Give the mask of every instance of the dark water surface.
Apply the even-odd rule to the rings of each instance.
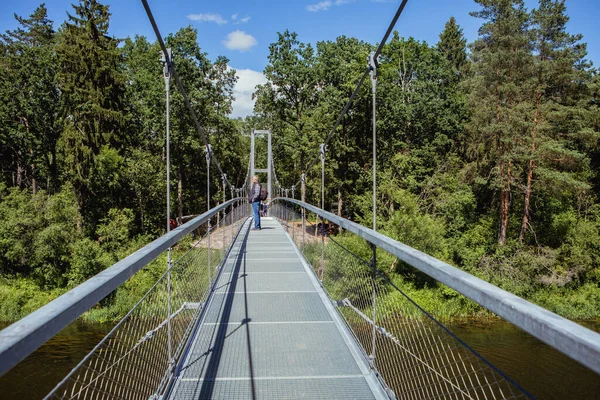
[[[490,324],[471,322],[467,324],[449,326],[455,334],[502,371],[537,399],[574,400],[585,399],[600,400],[600,375],[596,374],[575,361],[530,335],[508,323],[501,323],[495,322]],[[600,322],[582,324],[596,331],[600,331]]]
[[[99,324],[86,324],[76,321],[70,325],[15,367],[0,378],[0,400],[18,400],[41,399],[57,385],[98,343],[111,329],[113,325]],[[8,325],[0,324],[0,330]]]
[[[471,321],[467,324],[456,324],[448,326],[460,338],[498,367],[538,399],[595,399],[600,400],[600,376],[520,330],[507,323],[480,323]],[[75,322],[12,370],[0,378],[0,399],[6,400],[41,399],[105,336],[112,326]],[[600,331],[600,323],[589,323],[588,328]],[[0,325],[1,329],[7,325]]]

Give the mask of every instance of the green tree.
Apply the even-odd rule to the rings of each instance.
[[[71,187],[66,187],[58,193],[47,199],[41,212],[42,226],[40,230],[34,231],[35,237],[32,248],[28,249],[31,255],[31,264],[34,268],[33,276],[42,287],[49,289],[63,287],[66,283],[66,275],[70,269],[73,244],[82,236],[77,230],[77,225],[81,218],[78,209],[75,194]]]
[[[467,62],[466,46],[467,42],[463,35],[463,31],[457,23],[454,17],[451,17],[445,25],[444,30],[439,34],[440,39],[436,46],[438,48],[449,62],[455,73],[457,80],[460,80],[461,74]]]
[[[213,64],[197,43],[197,31],[191,27],[186,27],[167,37],[166,46],[172,48],[175,66],[201,127],[209,142],[220,136],[225,136],[230,133],[233,126],[226,122],[226,115],[231,111],[232,91],[235,80],[235,71],[226,69],[227,59],[221,57]],[[172,120],[171,141],[171,159],[173,166],[172,170],[177,178],[177,205],[171,209],[177,209],[177,219],[182,221],[184,204],[196,212],[204,209],[205,204],[206,170],[197,167],[205,165],[204,150],[204,143],[180,92],[174,91],[171,98],[171,116]],[[221,178],[213,167],[211,176],[218,182]],[[222,146],[215,146],[214,150],[217,155],[217,147],[222,151]]]
[[[551,196],[552,191],[543,188],[561,187],[562,192],[566,190],[575,198],[590,187],[587,182],[588,159],[578,149],[574,142],[589,128],[578,115],[585,113],[580,100],[587,97],[587,83],[590,77],[588,70],[589,66],[584,59],[586,54],[585,45],[580,43],[582,35],[572,35],[565,31],[568,18],[564,1],[541,0],[538,9],[532,11],[532,25],[531,34],[533,38],[535,59],[534,82],[535,86],[531,95],[534,106],[530,134],[528,138],[525,172],[526,176],[521,227],[519,239],[523,243],[527,230],[531,228],[531,200],[535,189],[544,191]],[[568,196],[561,196],[567,202]]]
[[[165,181],[166,173],[164,163],[159,154],[152,154],[151,152],[139,149],[131,149],[125,162],[124,171],[124,177],[132,194],[132,199],[136,202],[132,206],[136,207],[137,215],[139,221],[139,225],[142,232],[159,232],[164,229],[165,217],[164,213],[166,201]]]
[[[313,156],[307,154],[317,147],[310,139],[309,133],[310,115],[316,105],[318,92],[314,50],[312,46],[299,41],[296,33],[287,30],[282,33],[278,33],[278,41],[269,45],[269,62],[263,71],[268,81],[265,85],[259,85],[255,94],[256,101],[255,112],[271,119],[276,118],[280,124],[272,127],[286,133],[275,139],[274,146],[283,146],[293,162],[293,170],[302,171]]]
[[[47,17],[46,7],[42,3],[28,19],[14,15],[21,27],[0,35],[0,98],[2,98],[0,113],[4,122],[0,128],[0,151],[2,155],[2,169],[12,174],[13,185],[21,187],[29,186],[36,192],[40,181],[48,186],[50,180],[55,191],[58,186],[57,143],[61,129],[58,116],[59,91],[56,85],[56,56],[54,52],[55,33],[52,27],[52,22]]]
[[[160,153],[164,146],[164,135],[160,135],[165,130],[165,85],[163,77],[163,68],[160,59],[161,50],[157,43],[150,43],[145,36],[136,36],[132,38],[125,38],[122,48],[123,63],[127,81],[125,98],[131,120],[131,130],[134,135],[130,140],[131,145],[153,153]]]
[[[76,198],[73,189],[67,185],[59,192],[49,196],[43,189],[33,195],[26,189],[12,188],[8,190],[0,187],[0,271],[10,276],[31,277],[40,285],[48,289],[60,287],[66,283],[65,275],[69,270],[73,243],[82,238],[75,228],[82,217],[78,214]]]
[[[351,112],[346,115],[328,145],[326,157],[326,191],[325,200],[330,204],[335,200],[337,215],[353,215],[355,210],[348,197],[361,193],[369,187],[371,179],[364,169],[365,164],[370,164],[370,138],[362,133],[369,129],[371,113],[370,102],[371,91],[367,84],[363,86],[358,94]],[[366,67],[366,59],[373,46],[353,38],[342,36],[333,41],[317,42],[316,75],[318,79],[319,94],[318,105],[315,109],[312,124],[322,139],[329,133],[356,86]],[[318,193],[317,187],[313,187],[313,192]],[[310,150],[316,151],[314,143]]]
[[[435,48],[411,38],[403,39],[395,32],[393,37],[383,50],[381,64],[378,74],[378,104],[379,122],[378,157],[383,168],[390,170],[393,175],[398,177],[403,187],[417,194],[421,192],[429,177],[442,167],[462,131],[466,116],[464,100],[457,90],[454,70],[448,67],[448,63],[444,56]]]
[[[61,92],[62,114],[65,128],[60,140],[67,181],[72,182],[78,193],[80,207],[83,214],[89,212],[88,202],[93,201],[95,193],[91,192],[90,181],[94,172],[95,159],[106,145],[121,150],[127,140],[126,129],[127,116],[124,103],[125,76],[122,70],[122,59],[118,39],[108,36],[110,8],[94,0],[81,0],[78,5],[74,5],[74,15],[68,14],[68,20],[61,26],[58,36],[57,52],[59,63],[59,83]]]
[[[480,38],[472,44],[473,75],[467,82],[467,100],[472,115],[468,126],[470,134],[469,155],[480,168],[478,180],[486,189],[491,191],[498,204],[499,214],[499,224],[498,245],[504,245],[507,238],[512,191],[521,178],[521,155],[523,151],[523,144],[521,138],[525,137],[529,129],[528,115],[532,107],[530,100],[533,59],[531,54],[532,48],[528,35],[529,17],[522,0],[479,0],[482,10],[470,14],[485,21],[479,31]]]
[[[67,275],[69,287],[74,287],[84,282],[90,278],[101,272],[113,263],[114,259],[104,252],[98,242],[86,237],[74,243],[72,257],[71,266]]]
[[[131,226],[132,228],[134,218],[132,210],[126,208],[122,209],[117,209],[113,208],[108,213],[107,217],[102,220],[97,230],[98,240],[102,247],[108,252],[115,254],[120,249],[126,246],[131,237]],[[119,259],[115,258],[114,263]]]

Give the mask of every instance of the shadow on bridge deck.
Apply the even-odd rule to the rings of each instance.
[[[173,399],[211,399],[215,398],[238,399],[294,399],[298,398],[323,399],[363,399],[384,398],[383,392],[365,360],[308,266],[303,261],[291,240],[276,220],[264,217],[262,231],[249,231],[250,220],[246,222],[224,266],[206,310],[201,324],[193,337],[169,397]]]

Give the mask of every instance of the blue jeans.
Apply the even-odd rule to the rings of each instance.
[[[260,215],[259,210],[260,212],[260,207],[261,201],[257,201],[252,203],[252,207],[254,222],[254,228],[259,229],[261,228],[260,219]]]

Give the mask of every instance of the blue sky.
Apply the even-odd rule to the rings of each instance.
[[[199,44],[212,60],[221,54],[230,59],[230,66],[238,71],[240,79],[236,89],[237,100],[234,104],[234,116],[245,115],[251,111],[252,103],[249,97],[255,85],[264,81],[262,71],[267,62],[268,46],[277,39],[277,33],[287,29],[297,32],[301,41],[315,43],[320,40],[332,40],[341,35],[352,36],[371,43],[379,42],[399,4],[399,0],[328,0],[252,1],[226,0],[207,2],[188,0],[172,0],[168,1],[148,0],[162,34],[166,35],[190,24],[198,30]],[[396,26],[401,36],[411,36],[435,45],[446,21],[452,16],[456,18],[469,42],[477,38],[477,31],[482,21],[469,16],[469,12],[480,9],[473,0],[410,0]],[[600,66],[600,41],[596,24],[600,19],[600,0],[567,0],[567,11],[570,17],[568,28],[570,33],[582,33],[588,46],[588,58],[593,61],[595,66]],[[109,34],[121,38],[138,34],[154,40],[154,35],[140,0],[103,0],[103,4],[109,4],[112,15]],[[42,1],[22,0],[16,2],[0,1],[0,32],[17,26],[13,13],[27,17]],[[46,5],[56,27],[65,20],[67,11],[72,12],[72,0],[47,0]],[[537,6],[537,1],[526,1],[528,8]]]

